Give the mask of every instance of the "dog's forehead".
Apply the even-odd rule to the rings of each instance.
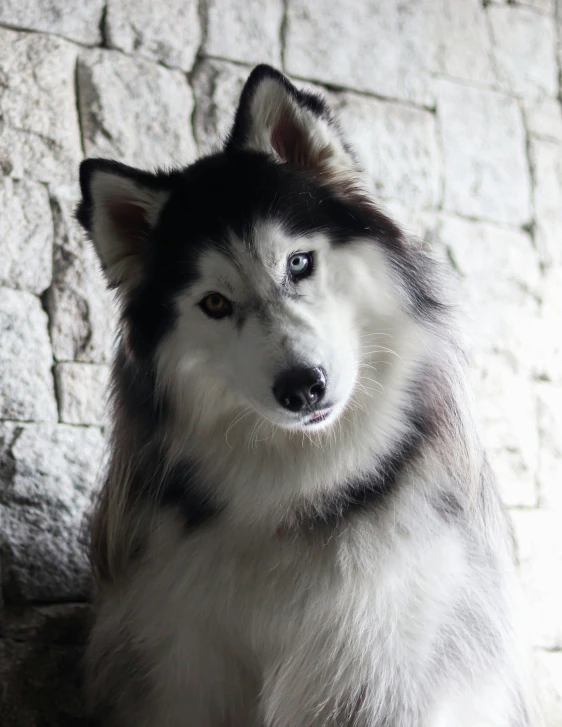
[[[285,278],[287,257],[298,252],[307,252],[328,243],[324,235],[317,233],[313,235],[291,234],[280,222],[268,220],[257,220],[248,230],[245,235],[238,234],[231,230],[227,233],[225,243],[218,248],[211,247],[201,255],[199,267],[203,278],[216,280],[232,290],[242,286],[247,289],[249,285],[256,294],[265,296]]]

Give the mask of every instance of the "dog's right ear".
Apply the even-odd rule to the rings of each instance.
[[[76,217],[87,232],[93,243],[110,287],[126,292],[136,286],[141,279],[144,260],[150,244],[152,232],[170,195],[169,178],[167,174],[153,174],[141,171],[113,161],[101,159],[88,159],[80,164],[80,183],[82,198],[76,211]]]
[[[242,91],[232,130],[226,142],[225,151],[240,150],[266,153],[275,162],[311,171],[327,183],[333,185],[341,191],[353,187],[360,177],[360,169],[349,146],[345,141],[337,123],[324,99],[320,96],[296,88],[282,73],[267,65],[259,65],[251,73]]]

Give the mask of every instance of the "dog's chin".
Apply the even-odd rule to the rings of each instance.
[[[305,413],[289,415],[286,416],[282,413],[274,413],[270,414],[266,417],[272,425],[280,429],[292,432],[300,432],[315,433],[327,429],[335,423],[343,411],[344,407],[336,405],[329,405],[316,411],[310,411]]]

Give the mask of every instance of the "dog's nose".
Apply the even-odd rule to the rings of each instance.
[[[293,412],[298,412],[306,408],[314,408],[324,397],[326,386],[326,373],[321,367],[306,368],[300,367],[291,369],[280,374],[274,383],[273,390],[276,399],[282,407]]]

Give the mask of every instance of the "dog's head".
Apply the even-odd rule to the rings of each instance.
[[[384,336],[392,335],[404,305],[422,306],[414,285],[402,285],[403,301],[395,281],[403,275],[403,239],[395,226],[372,206],[361,190],[361,173],[328,108],[319,97],[297,90],[281,73],[262,65],[254,70],[243,89],[233,128],[223,150],[179,171],[148,174],[111,161],[90,159],[81,166],[82,199],[77,217],[91,236],[109,284],[115,288],[122,303],[124,336],[129,357],[155,371],[155,388],[171,395],[174,407],[195,410],[209,421],[249,410],[282,428],[312,431],[327,427],[371,389],[373,361],[385,346]]]

